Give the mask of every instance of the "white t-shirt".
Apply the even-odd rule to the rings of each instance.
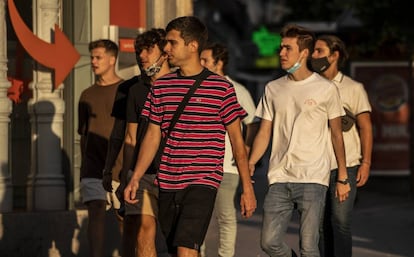
[[[294,81],[285,76],[270,82],[266,85],[264,93],[257,107],[256,116],[266,120],[273,121],[273,133],[271,153],[269,164],[268,176],[269,184],[278,182],[305,183],[316,183],[328,186],[331,163],[330,154],[332,147],[330,131],[328,127],[328,120],[341,116],[345,114],[341,102],[338,90],[334,83],[329,81],[314,72],[312,75],[302,81]]]
[[[371,112],[371,106],[369,102],[367,93],[362,84],[339,72],[332,81],[333,81],[339,90],[340,96],[342,101],[343,107],[347,108],[355,116],[364,112]],[[349,131],[343,132],[343,136],[345,148],[346,158],[346,166],[351,167],[360,164],[361,154],[361,146],[359,134],[355,124]],[[331,152],[332,164],[331,169],[337,169],[337,163],[333,151]]]
[[[252,97],[249,92],[244,86],[237,82],[233,80],[228,76],[225,76],[227,80],[229,80],[233,85],[235,89],[236,96],[238,101],[241,106],[248,114],[242,121],[245,125],[247,125],[253,122],[255,117],[255,113],[256,107]],[[225,140],[225,153],[224,158],[223,169],[225,173],[229,173],[238,174],[238,170],[234,160],[232,149],[228,133],[226,133]]]

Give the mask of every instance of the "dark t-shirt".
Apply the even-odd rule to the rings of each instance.
[[[129,93],[131,87],[138,83],[139,79],[140,81],[140,76],[135,76],[125,81],[121,84],[119,86],[116,95],[111,115],[115,118],[126,121],[127,105],[127,101]]]
[[[102,179],[102,171],[104,167],[107,152],[109,137],[110,137],[114,122],[114,117],[111,116],[111,113],[115,97],[120,82],[106,86],[93,85],[83,91],[80,97],[78,109],[78,133],[83,137],[85,142],[83,152],[80,177],[85,178],[83,177]],[[114,168],[114,173],[119,172],[122,167],[122,158],[119,157]]]
[[[140,115],[150,92],[151,84],[149,78],[142,76],[140,80],[131,87],[129,93],[127,103],[126,114],[126,118],[127,122],[132,123],[138,123],[138,126],[136,138],[136,145],[134,151],[134,157],[132,161],[130,169],[134,169],[139,150],[141,144],[147,129],[148,125],[148,118]],[[154,174],[156,170],[152,164],[148,170],[147,170],[146,174]]]

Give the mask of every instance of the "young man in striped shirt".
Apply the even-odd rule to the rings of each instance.
[[[135,203],[135,194],[142,176],[156,154],[161,140],[166,134],[175,111],[189,89],[199,77],[207,72],[208,76],[194,93],[169,136],[161,156],[159,169],[155,183],[159,184],[159,219],[162,231],[166,237],[170,255],[181,257],[197,257],[208,227],[214,205],[217,190],[222,179],[223,168],[225,133],[228,132],[242,183],[241,209],[243,217],[250,217],[257,206],[248,168],[247,156],[241,131],[240,120],[246,116],[246,112],[238,104],[233,85],[224,78],[205,69],[200,62],[200,53],[207,40],[207,30],[205,25],[193,15],[174,19],[167,26],[167,44],[165,48],[170,64],[179,68],[176,72],[168,74],[155,81],[150,99],[142,114],[149,117],[150,123],[139,153],[134,173],[124,192],[125,201]]]

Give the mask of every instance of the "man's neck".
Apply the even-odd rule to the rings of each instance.
[[[108,86],[116,83],[122,79],[114,72],[109,72],[111,73],[104,74],[100,76],[99,75],[96,81],[96,84],[100,86]]]
[[[313,74],[313,72],[306,68],[301,68],[292,74],[288,74],[289,79],[296,81],[299,81],[304,80],[309,77]]]
[[[201,64],[199,59],[196,60],[191,62],[189,62],[185,65],[182,65],[180,68],[180,73],[181,75],[186,77],[193,76],[200,74],[204,68]]]
[[[338,69],[333,66],[329,68],[322,74],[325,78],[326,78],[330,80],[333,80],[335,78],[339,71],[338,70]]]
[[[164,62],[162,66],[161,67],[160,71],[153,76],[151,78],[151,84],[155,83],[154,82],[154,81],[168,73],[170,73],[170,69],[167,63],[168,62]]]

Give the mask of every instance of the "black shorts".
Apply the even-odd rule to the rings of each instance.
[[[169,253],[177,254],[177,247],[184,247],[197,250],[199,251],[205,237],[212,214],[216,197],[217,189],[211,187],[199,185],[192,185],[182,190],[174,192],[159,190],[159,220],[162,231],[167,241],[168,249]]]

